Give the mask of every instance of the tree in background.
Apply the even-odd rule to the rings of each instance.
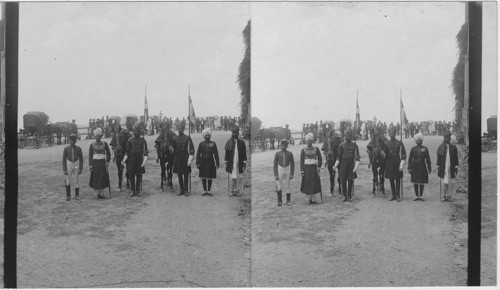
[[[258,134],[258,130],[261,129],[262,123],[262,121],[258,118],[254,116],[252,116],[251,119],[251,131],[250,133],[252,137],[256,136]]]
[[[458,143],[462,144],[465,143],[466,134],[464,134],[464,128],[467,127],[467,124],[462,124],[462,112],[464,104],[464,98],[465,94],[464,90],[465,82],[465,65],[467,54],[467,25],[464,23],[461,28],[456,37],[457,42],[457,46],[459,54],[458,62],[454,69],[453,74],[451,87],[455,96],[455,103],[454,107],[455,119],[456,136]]]
[[[245,138],[249,139],[250,135],[250,92],[251,86],[250,88],[251,81],[250,77],[251,67],[251,21],[249,20],[247,24],[242,33],[243,37],[243,41],[245,46],[245,52],[244,57],[239,67],[238,81],[241,94],[240,106],[241,110],[240,116],[241,118],[240,127],[245,127],[242,131]]]

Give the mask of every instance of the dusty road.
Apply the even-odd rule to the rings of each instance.
[[[442,142],[442,137],[426,137],[423,144],[429,148],[434,171],[424,192],[425,202],[414,202],[413,188],[405,166],[403,202],[390,202],[379,193],[374,197],[371,193],[372,179],[366,152],[367,141],[358,142],[361,155],[361,164],[358,170],[358,178],[355,182],[353,203],[342,203],[336,188],[334,197],[328,193],[328,171],[324,167],[321,172],[324,204],[309,205],[304,195],[300,192],[300,173],[292,181],[292,206],[277,207],[274,178],[272,171],[274,151],[261,152],[257,150],[252,156],[252,285],[258,287],[312,287],[337,287],[426,286],[462,286],[466,284],[467,250],[467,220],[456,216],[456,205],[466,201],[465,194],[455,194],[455,203],[443,203],[439,201],[439,181],[435,170],[437,146]],[[298,171],[301,145],[289,146],[294,155]],[[407,152],[415,144],[411,138],[404,141]],[[386,180],[386,189],[390,187]]]
[[[481,219],[482,223],[481,232],[481,275],[480,280],[482,286],[497,286],[497,280],[497,202],[497,150],[482,153],[482,206]]]
[[[250,193],[246,188],[241,198],[227,197],[227,176],[222,166],[218,171],[218,178],[213,187],[214,197],[201,196],[202,188],[197,169],[193,166],[191,197],[178,196],[178,180],[174,175],[174,190],[160,190],[160,166],[155,163],[156,153],[153,147],[156,135],[146,137],[150,152],[143,184],[142,197],[130,197],[128,190],[118,191],[117,186],[116,165],[110,163],[110,174],[112,189],[112,199],[98,200],[89,186],[88,153],[90,141],[78,141],[84,152],[85,168],[80,179],[82,200],[66,202],[61,161],[63,146],[48,147],[44,145],[41,149],[26,148],[19,151],[19,207],[18,230],[18,286],[23,288],[40,287],[63,288],[82,287],[231,287],[250,285]],[[212,139],[217,143],[222,165],[225,141],[230,137],[230,132],[214,132]],[[202,139],[201,134],[192,134],[195,150]]]

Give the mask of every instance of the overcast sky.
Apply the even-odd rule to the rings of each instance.
[[[147,96],[150,115],[158,115],[160,111],[166,116],[185,117],[188,113],[188,85],[191,85],[191,95],[197,116],[220,115],[239,115],[240,92],[237,81],[238,67],[244,56],[242,32],[250,17],[249,3],[199,3],[119,2],[61,3],[20,3],[19,57],[19,126],[22,127],[22,116],[29,111],[42,111],[49,114],[51,122],[76,120],[77,124],[88,124],[89,119],[108,115],[143,114],[145,90],[147,85]]]
[[[360,116],[362,120],[377,118],[389,122],[399,122],[399,108],[400,90],[408,119],[412,121],[435,120],[453,120],[453,109],[454,96],[450,87],[452,73],[459,57],[455,38],[465,20],[465,7],[463,3],[402,3],[367,2],[363,3],[252,3],[252,114],[261,119],[266,127],[288,124],[293,128],[301,129],[302,124],[322,120],[338,121],[344,118],[354,119],[357,90],[359,95]],[[489,22],[483,28],[488,37],[483,44],[489,54],[482,57],[495,62],[486,62],[490,75],[482,80],[489,84],[483,91],[488,115],[496,113],[496,10],[491,9],[495,5],[484,5],[484,13]]]

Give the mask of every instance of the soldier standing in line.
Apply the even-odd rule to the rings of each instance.
[[[173,144],[174,154],[173,169],[173,173],[179,174],[178,175],[180,190],[178,196],[182,195],[189,196],[188,186],[189,180],[189,175],[191,172],[191,162],[194,157],[195,151],[193,143],[190,137],[184,134],[185,126],[186,124],[184,119],[179,125],[178,132],[178,136],[175,137]]]
[[[338,152],[338,157],[335,163],[334,168],[339,167],[338,171],[338,175],[342,182],[342,190],[344,197],[343,202],[347,201],[352,202],[352,192],[354,184],[354,180],[357,176],[356,172],[359,165],[360,161],[359,149],[356,143],[352,142],[354,136],[354,132],[350,129],[345,132],[345,143],[340,144]]]
[[[247,162],[246,146],[244,141],[238,138],[239,134],[239,127],[235,126],[232,130],[232,135],[230,139],[226,142],[225,149],[225,155],[226,171],[229,173],[231,181],[230,188],[231,191],[230,196],[235,196],[240,197],[239,192],[242,186],[242,175],[245,171]]]
[[[432,171],[431,166],[431,162],[428,148],[422,145],[423,141],[423,135],[420,133],[416,135],[415,134],[414,139],[417,145],[411,148],[408,160],[408,170],[411,176],[411,181],[414,185],[414,189],[416,196],[415,201],[419,200],[424,201],[422,197],[424,188],[424,185],[428,183],[428,176]]]
[[[456,176],[458,172],[458,167],[459,163],[458,158],[458,151],[456,146],[450,143],[451,137],[451,133],[448,131],[444,131],[443,142],[438,148],[437,153],[437,162],[438,176],[443,184],[444,188],[443,187],[444,198],[440,201],[451,201],[451,195],[453,191],[453,180]]]
[[[201,178],[204,191],[203,196],[213,196],[211,192],[212,180],[217,179],[217,169],[220,167],[218,151],[216,143],[210,140],[212,134],[210,129],[206,128],[201,132],[205,140],[199,143],[196,160],[196,165],[199,170],[199,177]]]
[[[94,135],[96,139],[89,147],[89,168],[91,172],[89,182],[89,186],[94,189],[99,199],[100,198],[104,198],[102,190],[109,187],[110,185],[108,169],[108,165],[111,158],[108,143],[101,141],[103,135],[101,127],[94,130]]]
[[[282,191],[285,190],[286,194],[287,201],[287,205],[291,207],[291,199],[290,180],[293,179],[294,171],[294,158],[291,152],[286,150],[288,146],[288,140],[284,139],[281,142],[281,150],[275,153],[274,162],[274,175],[277,182],[277,190],[278,206],[282,206]]]
[[[119,126],[118,133],[112,139],[110,143],[111,148],[114,152],[114,156],[113,161],[115,161],[117,166],[118,172],[118,187],[120,191],[122,190],[123,174],[124,168],[125,170],[126,165],[122,165],[122,161],[124,157],[127,145],[127,141],[133,136],[128,132],[128,129],[122,129]],[[129,177],[128,172],[125,172],[126,181],[127,189],[130,189]]]
[[[396,134],[395,129],[391,129],[389,132],[390,138],[386,143],[384,150],[386,155],[385,174],[385,178],[390,180],[391,191],[392,195],[390,201],[394,200],[401,201],[400,193],[401,183],[403,175],[403,168],[405,163],[406,157],[406,152],[403,143],[395,138]]]
[[[333,196],[334,193],[335,181],[335,175],[334,165],[337,159],[338,151],[338,147],[339,145],[336,138],[334,140],[333,136],[333,132],[331,130],[321,149],[324,153],[326,158],[325,167],[327,167],[329,172],[330,182],[330,192]]]
[[[136,124],[133,129],[134,129],[134,136],[128,139],[126,149],[125,156],[122,161],[123,166],[127,161],[127,172],[131,180],[131,186],[133,192],[131,196],[141,196],[141,192],[142,175],[146,172],[144,167],[148,159],[148,155],[147,142],[142,136],[144,133],[142,126],[138,124]]]
[[[73,184],[75,189],[75,199],[79,201],[79,175],[81,174],[83,167],[83,158],[82,149],[78,146],[76,146],[76,140],[77,138],[75,134],[71,134],[69,137],[70,141],[70,145],[66,147],[63,152],[63,160],[62,162],[64,174],[66,175],[66,185],[67,201],[71,201],[71,184]]]

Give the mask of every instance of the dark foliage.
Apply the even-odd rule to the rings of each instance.
[[[241,93],[241,97],[240,104],[241,111],[240,115],[243,126],[239,125],[244,128],[243,132],[245,136],[245,138],[249,138],[250,132],[249,115],[250,117],[250,98],[251,80],[250,76],[251,70],[251,21],[249,20],[247,24],[242,33],[245,49],[244,57],[239,67],[238,82]]]
[[[461,127],[466,124],[462,124],[462,110],[464,103],[464,91],[465,69],[465,64],[467,53],[467,33],[468,33],[466,24],[463,24],[459,32],[456,37],[457,42],[458,54],[458,62],[455,68],[454,68],[451,85],[455,98],[454,113],[455,111],[455,121],[458,127]]]

